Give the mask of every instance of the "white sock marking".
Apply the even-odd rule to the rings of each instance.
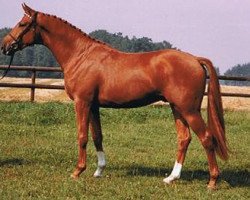
[[[104,152],[100,151],[98,151],[97,154],[98,161],[98,165],[97,169],[94,174],[94,177],[101,177],[102,175],[102,173],[106,165],[105,155]]]
[[[175,180],[180,178],[181,173],[182,165],[176,161],[173,169],[170,175],[163,180],[165,183],[169,184]]]

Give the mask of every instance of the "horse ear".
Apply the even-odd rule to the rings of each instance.
[[[25,13],[31,16],[35,11],[28,6],[24,3],[23,2],[22,7]]]

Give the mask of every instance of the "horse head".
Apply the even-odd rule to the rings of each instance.
[[[35,43],[39,43],[40,36],[37,23],[37,11],[34,10],[29,7],[25,4],[22,4],[23,9],[24,11],[24,15],[22,18],[12,30],[3,38],[1,48],[3,54],[8,55],[13,55],[16,51],[21,50],[26,47],[34,44]]]

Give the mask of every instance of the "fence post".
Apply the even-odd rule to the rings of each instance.
[[[30,101],[33,102],[34,102],[35,98],[35,86],[33,85],[35,85],[36,74],[36,70],[34,68],[32,71],[31,79],[31,83],[33,87],[31,87],[31,92]]]

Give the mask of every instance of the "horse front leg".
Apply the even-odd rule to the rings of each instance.
[[[94,106],[91,108],[90,117],[90,129],[92,134],[92,138],[94,142],[94,143],[97,153],[98,164],[97,169],[94,174],[94,177],[101,177],[106,165],[105,155],[103,151],[103,147],[102,142],[103,138],[102,133],[100,119],[99,107],[98,106]]]
[[[75,108],[77,124],[78,134],[78,152],[79,152],[78,156],[78,160],[76,168],[71,176],[71,177],[75,179],[79,177],[79,176],[86,168],[86,156],[87,158],[86,152],[86,148],[88,140],[88,133],[89,117],[90,107],[89,103],[81,101],[75,101]]]

